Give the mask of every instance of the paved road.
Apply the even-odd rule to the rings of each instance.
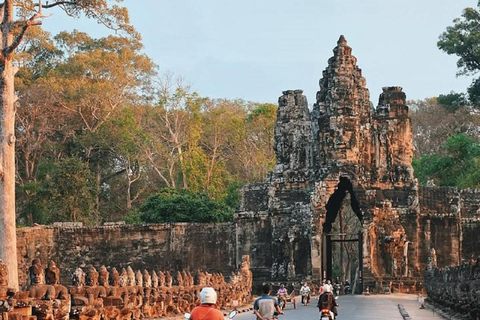
[[[391,295],[373,295],[369,296],[353,295],[340,296],[338,300],[339,310],[338,320],[355,320],[403,320],[398,309],[398,304],[402,304],[413,320],[439,320],[443,318],[429,310],[425,309],[419,309],[415,295],[399,294],[393,294]],[[284,312],[285,314],[279,316],[279,320],[319,320],[319,313],[316,307],[317,300],[315,297],[308,306],[297,304],[297,308],[295,311],[292,304],[288,304]],[[252,310],[244,313],[239,313],[233,320],[255,320]]]

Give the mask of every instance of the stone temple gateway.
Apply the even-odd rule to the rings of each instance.
[[[275,137],[276,166],[264,183],[246,186],[242,191],[243,201],[233,223],[202,224],[186,223],[147,225],[105,225],[91,228],[65,225],[37,226],[17,229],[19,283],[24,289],[28,284],[28,271],[32,260],[39,259],[43,264],[53,259],[62,272],[60,276],[61,283],[68,284],[77,267],[97,266],[171,271],[185,270],[194,273],[199,270],[228,275],[239,269],[244,255],[249,255],[255,289],[264,281],[296,283],[305,279],[320,280],[333,274],[332,256],[342,214],[337,214],[348,206],[350,216],[356,224],[355,233],[350,238],[359,250],[358,291],[369,286],[373,292],[381,292],[385,286],[402,291],[420,290],[422,283],[421,272],[428,266],[447,267],[480,256],[480,189],[460,189],[449,187],[425,187],[417,185],[411,165],[413,152],[411,127],[405,95],[400,87],[384,87],[376,109],[371,104],[368,89],[345,38],[341,36],[323,73],[313,110],[309,110],[306,99],[301,90],[285,91],[279,100]]]
[[[322,75],[313,110],[309,111],[306,98],[300,90],[284,91],[279,100],[274,147],[276,154],[276,165],[263,184],[249,185],[243,189],[243,203],[236,217],[237,257],[250,253],[255,280],[266,279],[282,281],[300,281],[308,277],[318,280],[332,275],[331,251],[331,226],[346,195],[350,196],[351,207],[361,222],[361,231],[358,236],[360,244],[360,274],[364,287],[381,288],[384,282],[392,283],[409,281],[414,285],[421,285],[421,275],[431,250],[437,245],[446,245],[447,255],[458,249],[457,235],[443,244],[433,241],[431,230],[424,230],[433,217],[431,210],[422,215],[419,187],[413,175],[412,162],[413,151],[411,122],[405,94],[400,87],[384,87],[377,107],[373,109],[365,80],[345,38],[341,35]],[[442,221],[435,231],[439,234],[448,229]],[[461,257],[451,254],[449,263],[458,263]],[[431,197],[427,206],[436,207]],[[448,204],[438,209],[448,211]],[[449,215],[457,221],[455,214]],[[420,193],[430,194],[428,190]]]

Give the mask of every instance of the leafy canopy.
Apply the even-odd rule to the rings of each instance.
[[[463,133],[452,136],[446,140],[439,154],[428,155],[414,160],[413,165],[415,171],[415,175],[422,184],[426,184],[430,179],[437,185],[442,186],[454,186],[462,188],[476,188],[480,187],[480,146],[477,141]]]
[[[457,64],[459,69],[458,74],[467,75],[472,75],[480,72],[480,12],[474,8],[469,8],[464,9],[462,16],[453,20],[454,25],[447,27],[446,31],[441,34],[437,44],[438,48],[444,51],[449,55],[453,54],[459,57]],[[468,91],[470,101],[475,105],[480,105],[480,84],[478,79],[473,81]],[[480,7],[480,0],[476,6]]]
[[[140,206],[139,211],[131,214],[126,220],[127,222],[160,223],[183,222],[197,222],[201,223],[220,222],[225,222],[233,220],[233,209],[223,203],[211,199],[206,195],[202,193],[195,193],[188,190],[182,190],[178,191],[170,188],[161,189],[157,194],[151,196]]]

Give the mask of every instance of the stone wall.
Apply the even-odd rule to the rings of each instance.
[[[180,223],[172,224],[106,226],[90,228],[84,227],[74,227],[70,228],[62,227],[42,226],[18,229],[17,236],[19,275],[20,287],[25,287],[27,283],[27,270],[34,258],[39,258],[44,265],[50,260],[54,260],[62,272],[60,282],[68,286],[71,282],[71,277],[76,267],[83,267],[90,264],[98,268],[102,265],[119,268],[130,266],[134,269],[142,269],[172,271],[184,270],[194,272],[201,270],[211,272],[220,272],[227,275],[238,268],[241,261],[241,257],[237,262],[235,254],[235,228],[233,224],[193,224]]]
[[[434,266],[434,261],[430,260],[427,269],[424,274],[425,287],[429,300],[436,307],[442,308],[449,316],[449,318],[459,318],[463,315],[469,315],[470,319],[480,319],[480,256],[476,259],[471,259],[457,266],[450,266],[443,268],[438,268]]]

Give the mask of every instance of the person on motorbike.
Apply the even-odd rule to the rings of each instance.
[[[254,313],[257,317],[257,320],[272,320],[276,311],[279,314],[283,314],[275,298],[270,296],[271,290],[270,286],[267,284],[263,284],[262,291],[263,295],[255,300],[253,308],[254,308]]]
[[[322,311],[322,309],[326,309],[330,310],[330,313],[331,319],[335,319],[338,313],[337,308],[336,308],[338,305],[332,293],[332,288],[328,284],[323,287],[323,294],[319,297],[317,306],[319,309],[320,314]]]
[[[306,282],[301,286],[300,293],[302,297],[302,303],[305,305],[309,303],[310,299],[310,294],[311,290],[310,289]]]
[[[340,294],[341,286],[341,282],[339,278],[340,277],[337,277],[334,284],[334,294],[335,296],[339,296]]]
[[[201,305],[194,308],[191,313],[189,320],[200,320],[204,319],[213,320],[225,320],[222,312],[216,308],[217,295],[214,289],[210,287],[203,287],[200,293],[200,301]]]
[[[284,309],[286,307],[287,297],[288,293],[286,288],[285,288],[284,284],[281,284],[281,285],[277,292],[278,302],[281,308],[282,309]]]
[[[345,281],[344,290],[345,294],[350,294],[351,288],[350,284],[348,280]]]

